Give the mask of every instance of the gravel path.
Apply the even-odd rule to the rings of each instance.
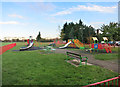
[[[112,61],[106,61],[100,60],[96,60],[93,55],[84,53],[80,51],[74,50],[76,51],[72,51],[70,52],[74,52],[82,55],[83,56],[87,56],[88,58],[88,63],[95,65],[97,65],[107,69],[111,70],[115,72],[120,73],[120,69],[117,68],[120,67],[119,63],[116,63]],[[66,54],[66,51],[70,51],[70,50],[64,49],[56,49],[55,53],[61,53]],[[120,60],[119,61],[120,63]]]

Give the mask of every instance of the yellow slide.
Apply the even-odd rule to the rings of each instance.
[[[81,49],[84,49],[83,43],[82,43],[77,39],[75,39],[74,42],[77,47]]]

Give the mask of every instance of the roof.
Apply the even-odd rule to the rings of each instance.
[[[108,40],[107,37],[103,37],[103,40]]]
[[[98,41],[97,37],[92,37],[93,40],[97,40]]]

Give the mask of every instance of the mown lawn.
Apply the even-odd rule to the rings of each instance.
[[[107,53],[105,54],[95,54],[95,59],[102,60],[109,60],[118,59],[118,54],[116,53],[110,53],[112,54],[108,53],[110,54]]]
[[[112,48],[112,52],[114,53],[99,53],[101,54],[98,53],[94,54],[95,58],[95,59],[102,60],[112,60],[120,58],[118,56],[119,52],[118,49],[120,48],[116,47],[114,48]]]
[[[50,54],[43,53],[42,55],[40,50],[32,51],[27,51],[15,52],[11,50],[15,50],[18,49],[23,46],[24,46],[25,43],[17,43],[17,46],[12,49],[9,50],[2,54],[2,72],[3,78],[2,76],[3,84],[4,85],[85,85],[93,83],[107,79],[117,76],[118,74],[109,70],[97,66],[91,65],[93,66],[84,66],[76,67],[66,62],[65,60],[67,56],[62,54],[56,54],[54,53]]]
[[[4,46],[10,44],[12,44],[12,42],[0,42],[0,46]]]

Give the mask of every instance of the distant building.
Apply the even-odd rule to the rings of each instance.
[[[4,37],[4,40],[2,41],[9,41],[7,42],[18,41],[23,41],[28,40],[24,37]]]
[[[19,40],[26,40],[25,37],[19,37]]]

